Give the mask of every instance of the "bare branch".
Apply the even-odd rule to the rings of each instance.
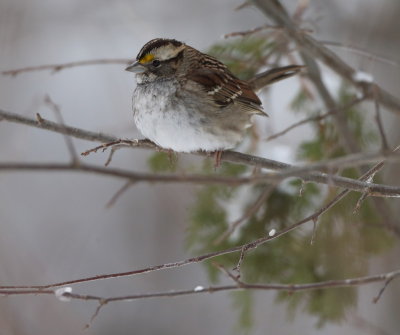
[[[240,266],[247,251],[290,232],[300,226],[310,221],[316,220],[348,194],[351,191],[347,189],[341,192],[327,204],[309,216],[289,226],[278,232],[274,232],[274,234],[269,234],[254,241],[246,244],[219,251],[209,253],[194,257],[181,261],[148,267],[142,269],[124,272],[120,273],[106,274],[72,280],[44,285],[12,286],[0,286],[0,290],[26,289],[30,290],[34,289],[45,290],[45,289],[71,285],[81,283],[120,277],[132,276],[156,271],[170,268],[174,268],[201,262],[219,256],[241,251],[239,261],[235,269],[240,273]],[[359,180],[367,180],[384,166],[384,162],[380,162],[364,174]],[[395,233],[400,237],[400,231],[395,229]],[[395,149],[396,151],[399,147]]]
[[[256,214],[258,210],[259,210],[271,193],[275,185],[267,185],[256,200],[253,205],[251,205],[241,217],[229,225],[229,228],[214,241],[214,245],[218,245],[231,235],[240,225],[255,214]]]
[[[79,61],[65,63],[55,64],[50,64],[37,66],[33,66],[3,71],[2,70],[1,75],[16,76],[22,73],[32,72],[39,71],[50,71],[53,73],[55,73],[68,68],[78,67],[91,65],[110,64],[128,64],[133,60],[129,59],[121,59],[98,59]]]
[[[223,38],[228,39],[226,38],[236,37],[238,36],[243,37],[251,35],[261,31],[269,29],[274,30],[278,30],[282,31],[283,29],[282,27],[265,24],[265,25],[248,30],[244,31],[233,32],[223,35]],[[304,33],[313,33],[313,30],[309,29],[302,29],[300,30]]]
[[[204,287],[197,287],[193,289],[147,293],[110,297],[105,297],[90,295],[72,293],[67,291],[62,294],[63,301],[73,300],[92,301],[96,301],[99,303],[89,323],[85,328],[89,327],[100,311],[106,304],[113,302],[140,300],[152,298],[170,297],[227,291],[242,290],[268,290],[293,292],[298,291],[306,291],[322,289],[348,287],[366,285],[372,283],[385,281],[385,289],[390,281],[400,276],[400,270],[382,274],[341,280],[333,280],[321,282],[302,284],[248,284],[239,280],[239,277],[235,276],[222,267],[220,267],[227,275],[235,281],[235,285],[214,286]],[[41,289],[43,288],[33,289],[14,289],[0,288],[0,295],[6,296],[23,295],[57,295],[57,290]],[[384,292],[381,289],[379,296]]]
[[[43,119],[41,116],[40,119],[36,119],[25,117],[21,115],[4,111],[0,109],[0,120],[7,121],[15,123],[22,124],[59,133],[68,135],[73,137],[90,141],[109,142],[119,140],[116,137],[97,132],[93,132],[73,127],[67,126],[68,125],[63,126],[57,123]]]
[[[0,170],[16,172],[19,171],[62,171],[81,172],[92,173],[119,178],[125,179],[131,182],[148,182],[177,183],[212,184],[217,184],[235,186],[246,184],[258,183],[269,179],[268,175],[264,175],[245,177],[232,177],[217,175],[205,175],[195,174],[191,175],[185,174],[167,174],[139,173],[113,168],[108,168],[87,164],[80,164],[77,166],[69,164],[55,163],[51,164],[23,163],[0,163]],[[378,193],[382,192],[381,185],[376,185]],[[389,187],[388,192],[392,194],[395,190]],[[276,178],[275,174],[270,174],[270,176],[274,181]],[[363,189],[362,185],[358,185],[360,189]],[[397,194],[400,196],[400,187]],[[387,189],[384,185],[383,189]]]
[[[100,311],[107,303],[107,301],[103,299],[104,300],[99,300],[99,303],[95,311],[91,317],[89,322],[85,327],[86,329],[90,327],[94,320],[98,315]]]
[[[92,173],[129,180],[133,182],[151,182],[174,183],[189,183],[207,185],[217,184],[233,186],[237,186],[245,184],[256,184],[266,182],[277,183],[289,177],[298,177],[308,181],[332,185],[349,189],[353,191],[364,192],[368,189],[371,196],[378,197],[400,197],[400,187],[365,182],[349,178],[329,175],[320,172],[304,173],[293,173],[289,170],[280,172],[264,173],[256,176],[242,177],[232,177],[217,175],[201,175],[163,174],[137,173],[120,169],[115,169],[107,168],[86,164],[75,165],[58,163],[43,164],[31,163],[0,163],[0,170],[16,172],[21,171],[66,171]]]
[[[132,276],[165,269],[179,267],[200,262],[227,254],[238,252],[240,251],[240,255],[238,263],[235,269],[240,275],[240,268],[245,256],[246,252],[292,231],[302,225],[310,221],[316,220],[321,215],[332,207],[350,192],[349,190],[344,190],[327,204],[314,213],[290,226],[287,227],[280,231],[258,239],[252,242],[242,245],[219,251],[208,253],[203,255],[172,263],[168,263],[164,264],[126,272],[100,275],[95,276],[45,285],[15,286],[0,286],[0,289],[38,289],[42,290],[50,288],[65,286],[80,283],[121,277]],[[367,173],[364,177],[365,178],[370,177]]]
[[[368,58],[375,61],[379,61],[393,66],[400,67],[400,63],[386,57],[380,55],[374,54],[370,51],[354,45],[352,44],[346,44],[338,42],[332,41],[320,40],[319,43],[326,45],[344,49]]]
[[[111,148],[106,167],[110,162],[116,149],[123,147],[153,149],[169,152],[146,140],[121,140],[115,137],[66,126],[63,121],[58,106],[48,98],[48,102],[59,115],[59,123],[44,120],[39,114],[36,120],[5,112],[0,110],[0,121],[4,120],[50,130],[65,135],[68,148],[73,159],[71,164],[0,163],[0,171],[26,171],[30,170],[65,171],[92,173],[121,178],[127,181],[108,203],[111,204],[135,182],[147,182],[211,184],[239,185],[271,182],[272,184],[263,191],[258,199],[248,210],[221,238],[226,238],[235,228],[258,210],[276,184],[289,177],[301,178],[305,182],[317,182],[344,188],[334,199],[311,215],[283,229],[246,244],[184,260],[121,273],[107,274],[46,285],[26,286],[0,286],[0,294],[7,295],[36,294],[54,294],[55,291],[47,289],[73,284],[134,275],[196,263],[222,255],[240,252],[239,261],[235,269],[239,272],[239,276],[234,276],[231,272],[220,266],[225,273],[235,281],[235,285],[211,286],[207,288],[137,294],[104,298],[104,297],[66,292],[63,297],[79,300],[96,300],[99,304],[90,322],[94,320],[104,305],[110,302],[176,296],[237,290],[255,290],[300,291],[364,285],[375,282],[384,282],[384,286],[373,302],[377,302],[390,282],[400,276],[400,270],[372,276],[305,284],[248,284],[240,281],[240,266],[247,252],[269,241],[279,237],[310,221],[314,224],[311,243],[314,239],[318,219],[351,191],[363,192],[357,206],[368,196],[387,197],[400,197],[400,187],[376,184],[372,183],[372,178],[384,165],[383,161],[377,164],[358,180],[336,176],[330,173],[334,167],[357,166],[383,159],[388,160],[400,159],[396,148],[392,153],[388,153],[388,144],[381,120],[380,105],[394,109],[396,113],[400,113],[400,101],[373,83],[361,82],[354,77],[355,71],[314,39],[306,35],[307,31],[299,29],[288,17],[278,1],[269,1],[264,9],[272,16],[282,29],[304,49],[303,57],[309,68],[310,77],[329,111],[322,115],[303,120],[268,138],[270,140],[286,133],[294,128],[307,122],[318,121],[333,114],[339,129],[344,132],[343,143],[352,155],[305,166],[293,166],[284,163],[231,151],[222,152],[220,159],[226,161],[279,171],[274,173],[262,173],[248,177],[228,177],[217,175],[169,175],[137,173],[120,169],[99,167],[87,164],[77,164],[78,157],[69,136],[94,141],[107,143],[85,152],[85,154]],[[376,119],[382,140],[382,153],[358,153],[359,147],[352,136],[342,112],[365,98],[356,99],[347,107],[338,107],[323,82],[317,64],[312,56],[316,56],[362,91],[366,98],[373,98],[375,102]],[[129,60],[94,60],[54,65],[47,65],[6,71],[2,74],[14,76],[24,72],[47,70],[56,72],[69,67],[97,64],[128,63]],[[266,28],[260,27],[248,32],[233,33],[229,36],[250,34]],[[191,154],[203,156],[209,155],[203,151]],[[297,18],[301,18],[303,8],[299,8]],[[262,8],[261,1],[253,0]],[[328,174],[316,170],[328,171]],[[400,236],[399,230],[394,231]]]
[[[386,274],[385,279],[385,281],[384,285],[379,292],[377,296],[373,299],[373,303],[377,303],[381,297],[383,293],[391,281],[397,277],[399,275],[393,272],[391,273]]]
[[[359,210],[360,209],[362,204],[368,197],[369,195],[367,190],[366,192],[364,192],[358,200],[355,207],[353,211],[353,214],[356,214]]]
[[[246,254],[247,250],[251,248],[251,246],[249,246],[248,244],[246,245],[241,246],[240,251],[240,255],[237,263],[233,270],[237,272],[238,272],[238,278],[240,278],[241,274],[241,266],[244,260],[244,258]]]
[[[133,182],[132,181],[128,181],[116,192],[108,202],[106,205],[107,208],[109,208],[113,206],[121,195],[127,191],[133,184]]]
[[[223,38],[227,39],[227,38],[240,36],[242,37],[250,35],[267,29],[280,30],[283,28],[281,27],[274,26],[266,24],[249,30],[243,31],[233,32],[223,35]]]
[[[317,58],[333,70],[367,95],[370,85],[374,85],[376,84],[359,81],[354,77],[356,70],[347,64],[334,53],[319,42],[309,35],[301,32],[296,25],[290,18],[282,7],[279,1],[251,0],[265,15],[271,17],[277,25],[285,27],[285,32],[292,40],[296,42],[299,47],[312,58]],[[380,104],[384,106],[396,114],[400,114],[400,100],[377,85],[378,89],[378,94],[377,98]]]
[[[295,128],[310,122],[320,121],[332,115],[337,112],[337,108],[336,111],[335,109],[322,114],[304,119],[300,121],[295,123],[281,131],[266,138],[265,141],[270,141],[284,135]],[[344,106],[338,108],[339,109],[344,111],[348,109],[365,100],[365,97],[355,97],[350,103]]]
[[[242,283],[240,280],[240,274],[236,276],[229,271],[221,264],[214,262],[213,261],[213,265],[216,267],[230,278],[241,287]]]
[[[381,139],[382,151],[384,152],[389,150],[389,146],[386,134],[385,133],[382,121],[381,116],[380,104],[377,98],[378,92],[378,88],[375,86],[372,87],[373,91],[374,100],[375,108],[375,119],[377,123]]]
[[[304,167],[295,167],[288,164],[260,157],[227,150],[222,153],[220,160],[275,170],[285,170],[279,173],[271,173],[260,176],[224,179],[224,177],[197,176],[192,179],[182,176],[171,176],[165,179],[171,182],[184,182],[217,183],[236,185],[247,183],[257,183],[263,181],[276,182],[288,177],[299,177],[306,181],[329,184],[350,189],[356,191],[365,191],[368,187],[371,196],[399,196],[399,187],[365,183],[348,178],[328,175],[324,173],[312,171],[322,168],[330,168],[349,165],[356,166],[362,163],[376,161],[385,157],[382,153],[376,154],[359,154],[309,165]],[[65,134],[82,139],[113,142],[111,144],[119,144],[123,143],[136,148],[156,149],[160,151],[170,151],[159,147],[147,140],[119,140],[112,136],[91,132],[76,128],[62,125],[42,119],[39,121],[0,110],[0,116],[4,120],[24,124]],[[7,170],[65,170],[70,170],[99,173],[135,181],[162,181],[157,176],[153,179],[150,175],[140,175],[120,170],[104,169],[86,164],[80,167],[72,167],[67,164],[17,164],[9,163],[0,165],[0,169]],[[207,152],[200,152],[191,153],[202,156],[208,156]],[[110,144],[105,144],[89,151],[98,150]],[[389,154],[394,159],[400,155]]]
[[[314,57],[310,56],[305,51],[301,51],[301,56],[308,68],[309,77],[315,88],[322,100],[327,110],[334,110],[338,112],[333,114],[333,119],[337,129],[340,135],[339,140],[344,149],[349,153],[355,153],[360,151],[360,147],[353,135],[353,133],[348,124],[346,115],[344,113],[345,110],[341,110],[332,95],[323,81],[322,78],[319,66]]]
[[[341,192],[333,199],[327,204],[318,210],[314,213],[290,226],[284,229],[279,232],[275,232],[274,234],[262,237],[241,247],[241,253],[239,261],[237,268],[240,269],[240,265],[244,257],[245,252],[249,250],[253,249],[266,242],[285,234],[310,221],[314,222],[314,228],[317,221],[319,217],[331,208],[348,194],[351,190],[346,189]],[[366,181],[378,172],[384,165],[384,160],[374,166],[360,177],[359,180]],[[393,232],[398,236],[400,236],[400,229],[397,227],[390,227]],[[393,151],[399,150],[400,146],[399,146]]]
[[[296,43],[301,50],[300,54],[304,62],[308,69],[309,78],[310,78],[328,110],[337,108],[336,103],[321,78],[320,71],[316,59],[324,63],[344,79],[348,80],[351,84],[363,92],[364,96],[370,99],[373,99],[389,109],[396,114],[400,114],[400,100],[384,90],[372,81],[364,80],[358,76],[358,72],[346,63],[334,53],[310,36],[300,32],[296,23],[290,17],[285,9],[281,4],[279,0],[270,1],[258,0],[251,0],[264,14],[272,19],[276,25],[283,26],[288,37]],[[360,151],[360,147],[353,135],[351,130],[348,126],[346,116],[339,112],[334,115],[334,119],[340,132],[339,138],[346,151],[350,153],[355,153]],[[387,204],[377,199],[373,199],[372,203],[376,210],[382,212],[382,222],[389,222],[388,217],[389,217],[390,209]],[[397,226],[392,224],[388,224],[393,232],[399,233]],[[365,171],[367,167],[363,167],[359,170]]]
[[[92,300],[100,302],[103,305],[112,302],[163,297],[172,297],[195,294],[210,293],[224,291],[241,290],[245,289],[250,290],[264,290],[287,291],[291,292],[300,291],[307,291],[321,289],[348,287],[364,285],[383,281],[387,282],[388,278],[392,280],[400,276],[400,269],[392,272],[375,275],[339,280],[332,280],[320,282],[301,284],[250,284],[242,282],[238,285],[211,286],[200,289],[194,289],[171,291],[149,293],[121,296],[111,297],[107,298],[98,296],[80,294],[65,292],[64,295],[67,298],[88,301]],[[39,295],[45,295],[54,294],[53,290],[36,289],[24,290],[0,289],[0,294],[5,296],[20,295],[28,295],[32,294]]]
[[[286,134],[290,131],[300,126],[311,122],[315,122],[320,121],[330,116],[335,112],[331,111],[326,113],[304,119],[291,125],[283,130],[267,137],[265,140],[267,142],[282,136]]]

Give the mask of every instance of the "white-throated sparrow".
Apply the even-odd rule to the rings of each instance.
[[[233,148],[242,140],[246,128],[251,125],[250,120],[252,115],[267,115],[263,110],[260,100],[252,89],[256,88],[257,78],[264,85],[290,76],[298,72],[301,66],[289,66],[271,70],[258,76],[251,82],[246,82],[237,78],[229,71],[225,65],[214,58],[174,39],[164,39],[158,38],[150,41],[144,45],[137,56],[136,61],[128,66],[126,70],[136,73],[137,85],[133,95],[133,108],[135,124],[144,136],[161,147],[179,152],[189,152],[201,150],[208,151],[219,151]]]

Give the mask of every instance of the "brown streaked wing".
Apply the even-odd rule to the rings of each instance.
[[[261,114],[265,114],[261,106],[261,102],[257,96],[246,82],[236,79],[226,68],[222,63],[222,66],[197,68],[188,74],[189,79],[201,85],[205,91],[212,99],[216,105],[222,108],[226,107],[235,102],[240,104],[242,108],[251,111],[257,112]]]
[[[257,114],[268,116],[268,114],[263,110],[260,99],[259,98],[248,83],[240,80],[239,84],[243,93],[243,94],[238,97],[238,101],[246,106],[246,107],[257,111]]]

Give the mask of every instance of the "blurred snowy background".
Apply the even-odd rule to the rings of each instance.
[[[72,173],[8,173],[0,173],[0,285],[43,284],[99,274],[125,271],[180,260],[190,256],[184,248],[187,212],[193,198],[193,187],[185,186],[140,184],[133,187],[110,209],[104,208],[107,201],[123,184],[115,179]],[[146,1],[126,0],[0,0],[0,71],[34,65],[68,62],[99,58],[134,58],[143,44],[154,37],[172,37],[185,42],[201,50],[205,50],[227,33],[256,27],[265,23],[265,17],[253,7],[234,12],[239,1],[153,0]],[[237,315],[228,294],[218,293],[168,299],[137,300],[133,302],[112,304],[104,308],[88,330],[82,331],[97,306],[93,303],[77,301],[64,304],[53,297],[20,296],[0,299],[0,334],[133,334],[231,334]],[[48,94],[60,107],[66,123],[73,126],[130,138],[140,137],[133,124],[131,112],[131,94],[135,84],[134,77],[118,65],[102,65],[68,69],[55,74],[40,72],[22,74],[15,77],[0,76],[0,109],[31,117],[39,112],[44,118],[54,120],[54,113],[42,102]],[[357,46],[399,61],[400,27],[398,21],[400,6],[397,0],[368,0],[330,1],[312,0],[310,13],[318,38]],[[329,326],[321,330],[314,328],[315,319],[301,314],[292,323],[287,320],[284,306],[274,304],[274,292],[259,292],[257,300],[254,334],[378,334],[377,329],[365,325],[364,320],[386,331],[380,334],[397,334],[400,327],[398,312],[400,297],[400,283],[393,283],[377,305],[370,304],[380,285],[360,289],[359,309],[354,313],[362,318],[351,318],[347,324]],[[20,125],[0,122],[0,161],[39,162],[66,162],[69,158],[63,137],[57,134]],[[139,276],[76,286],[75,291],[108,296],[187,288],[208,284],[208,279],[200,264],[186,267]],[[264,96],[266,109],[271,116],[267,126],[268,132],[278,131],[295,121],[287,106],[296,89],[296,79],[291,79],[276,85]],[[356,68],[373,74],[378,83],[399,97],[400,71],[398,67],[357,55],[342,49],[334,49]],[[138,150],[120,150],[111,164],[146,172],[149,152]],[[300,136],[304,137],[304,127],[272,143],[268,157],[284,161],[292,160],[291,149]],[[377,260],[374,270],[385,271],[398,267],[398,258],[393,251],[393,257]],[[398,138],[399,121],[388,116],[385,123]],[[85,158],[89,162],[102,164],[108,155],[99,153]],[[79,153],[92,147],[93,143],[73,139]],[[294,8],[298,1],[284,1],[289,8]]]

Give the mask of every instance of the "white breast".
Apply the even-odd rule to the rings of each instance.
[[[169,85],[151,84],[138,85],[134,93],[133,98],[134,121],[137,127],[144,136],[164,148],[171,149],[178,152],[190,152],[199,150],[212,151],[232,148],[242,139],[236,133],[218,132],[210,132],[209,127],[205,127],[201,119],[205,117],[200,111],[191,109],[189,111],[183,104],[176,101],[175,94],[175,87],[169,88]]]

